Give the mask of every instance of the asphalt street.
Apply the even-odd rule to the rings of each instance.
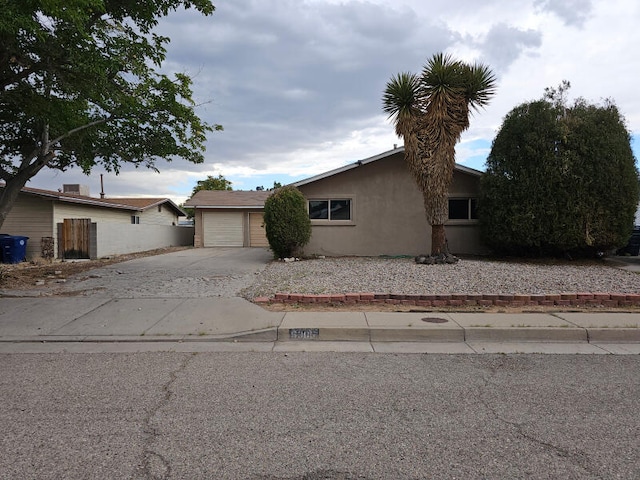
[[[557,479],[640,479],[638,399],[640,395],[640,356],[603,355],[419,355],[312,353],[223,353],[39,354],[0,355],[0,479],[248,479],[259,480],[322,479]]]

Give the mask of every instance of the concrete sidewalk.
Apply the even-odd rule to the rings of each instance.
[[[367,312],[269,312],[239,297],[114,299],[91,297],[41,297],[37,298],[0,298],[0,352],[17,351],[28,345],[55,344],[67,351],[85,351],[106,344],[128,345],[125,350],[176,350],[210,351],[232,349],[291,351],[297,350],[384,351],[456,353],[535,352],[557,353],[569,350],[574,353],[640,353],[640,314],[632,313],[463,313],[425,312],[421,313]]]
[[[236,297],[168,298],[134,298],[64,297],[0,298],[0,341],[147,341],[180,340],[190,337],[210,340],[231,339],[238,336],[273,340],[277,339],[277,329],[285,314],[269,312],[241,298]]]

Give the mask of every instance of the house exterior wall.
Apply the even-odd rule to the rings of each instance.
[[[144,211],[140,212],[140,223],[147,225],[178,225],[179,221],[178,215],[170,208],[165,205],[159,205],[161,211],[158,211],[158,206],[151,207]]]
[[[466,254],[485,255],[490,253],[488,249],[481,240],[479,220],[449,220],[445,225],[445,230],[449,248],[452,253],[457,254]],[[480,192],[480,177],[459,171],[455,171],[449,193],[449,198],[473,198],[478,199]],[[430,243],[428,253],[430,253]]]
[[[1,233],[13,235],[28,236],[26,254],[27,259],[33,259],[41,256],[41,237],[55,237],[54,232],[54,225],[51,220],[53,210],[52,201],[44,199],[28,194],[20,193],[13,207],[3,225]]]
[[[204,246],[203,239],[203,219],[202,215],[203,213],[203,209],[197,209],[197,207],[194,211],[194,234],[193,243],[194,247],[198,248]]]
[[[54,224],[62,223],[65,218],[91,218],[92,222],[96,223],[100,222],[124,224],[130,224],[132,215],[139,215],[136,211],[119,210],[108,208],[58,202],[54,203]]]
[[[160,212],[157,207],[152,207],[142,212],[62,202],[23,192],[19,196],[3,225],[0,233],[28,236],[26,258],[31,259],[42,257],[41,242],[42,237],[54,237],[54,252],[58,253],[58,226],[67,218],[90,218],[96,225],[97,233],[95,249],[97,257],[136,252],[171,246],[188,246],[193,244],[194,227],[171,226],[178,223],[177,213],[163,204]],[[131,225],[131,215],[140,215],[140,225]]]
[[[312,220],[312,234],[310,242],[304,249],[304,254],[339,255],[414,255],[431,252],[431,229],[426,220],[421,192],[405,166],[403,152],[298,187],[307,199],[352,199],[352,217],[350,221]],[[483,253],[485,249],[480,245],[477,221],[470,220],[466,221],[459,220],[447,224],[446,231],[451,253],[466,254]],[[478,197],[479,177],[456,170],[451,189],[453,197]]]

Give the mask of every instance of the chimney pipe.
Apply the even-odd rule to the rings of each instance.
[[[105,195],[104,191],[103,174],[100,174],[101,191],[100,196],[101,199],[104,199]]]

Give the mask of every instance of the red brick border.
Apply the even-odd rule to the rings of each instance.
[[[609,293],[595,292],[581,292],[575,293],[565,292],[557,294],[468,294],[429,294],[425,295],[376,293],[365,293],[324,294],[320,295],[288,293],[277,293],[272,297],[258,297],[254,299],[254,303],[315,303],[326,304],[330,303],[345,304],[377,304],[382,303],[430,307],[459,306],[500,306],[504,307],[545,306],[603,306],[607,307],[628,306],[640,306],[640,294]]]

